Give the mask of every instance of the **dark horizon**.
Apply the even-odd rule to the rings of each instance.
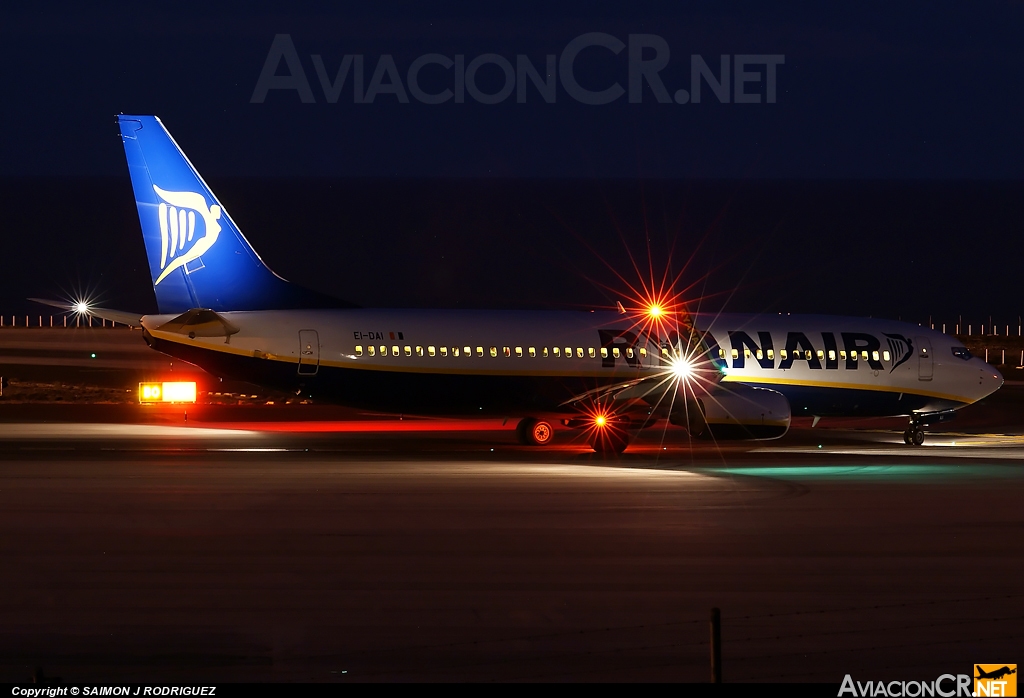
[[[1022,311],[1016,287],[1016,262],[1024,256],[1024,240],[1015,234],[1024,227],[1024,182],[793,180],[662,180],[271,178],[208,178],[236,223],[272,269],[289,280],[367,307],[553,308],[613,307],[637,280],[630,258],[647,267],[647,227],[653,265],[659,275],[670,263],[675,274],[689,260],[683,283],[701,283],[686,295],[706,309],[736,312],[790,312],[881,316],[927,322],[929,315],[954,323],[957,316],[1015,324]],[[23,232],[0,281],[0,314],[47,313],[24,300],[91,288],[111,307],[148,312],[155,310],[131,188],[125,177],[4,178],[1,197],[8,224]],[[61,204],[54,207],[51,195],[62,190]]]

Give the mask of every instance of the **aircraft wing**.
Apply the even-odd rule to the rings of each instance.
[[[563,402],[560,406],[566,406],[579,402],[599,402],[610,400],[614,401],[639,399],[665,391],[666,381],[666,375],[660,374],[602,387],[576,395]]]

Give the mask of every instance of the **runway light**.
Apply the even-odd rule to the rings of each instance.
[[[152,382],[139,384],[139,403],[195,403],[197,399],[197,384],[193,382]]]

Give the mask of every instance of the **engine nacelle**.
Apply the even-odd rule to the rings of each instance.
[[[791,408],[785,396],[775,390],[738,385],[718,386],[708,392],[690,397],[670,414],[669,419],[674,425],[686,427],[692,436],[700,438],[713,438],[717,440],[765,440],[778,438],[787,433],[791,422]]]

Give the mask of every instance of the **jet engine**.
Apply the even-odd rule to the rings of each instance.
[[[670,423],[687,428],[693,437],[719,440],[765,440],[778,438],[787,433],[791,422],[791,408],[785,396],[775,390],[738,385],[719,385],[705,392],[688,395],[686,400],[678,400],[669,417]]]

